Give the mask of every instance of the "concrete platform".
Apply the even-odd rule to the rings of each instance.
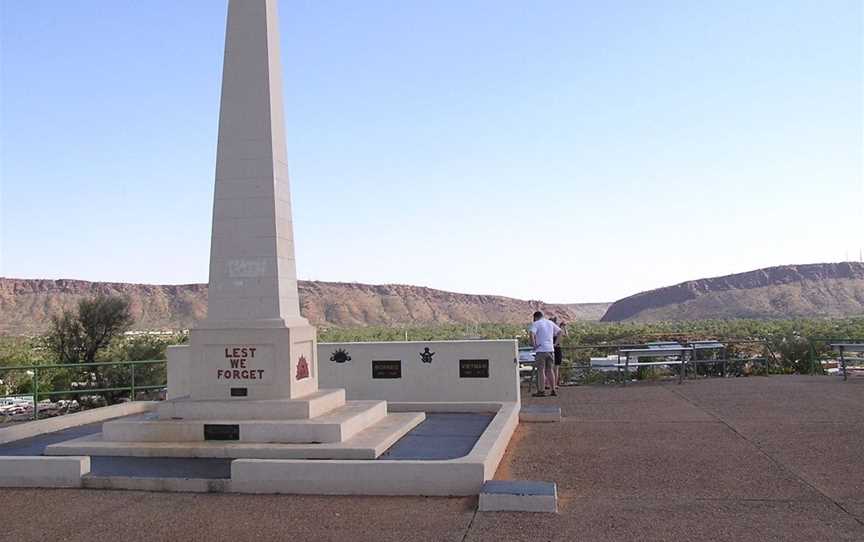
[[[106,442],[160,442],[164,443],[201,442],[206,441],[209,427],[236,428],[236,438],[226,439],[250,443],[335,443],[344,441],[381,420],[387,415],[387,401],[351,401],[318,417],[307,419],[238,420],[234,419],[146,420],[120,420],[104,423],[102,439]]]
[[[298,399],[256,400],[235,399],[223,401],[179,399],[159,403],[157,407],[158,419],[163,420],[181,419],[190,420],[269,420],[308,419],[320,416],[345,405],[345,389],[321,390]]]
[[[77,455],[107,456],[187,458],[317,459],[343,459],[370,460],[380,456],[395,443],[426,419],[424,413],[392,413],[343,442],[315,444],[248,443],[242,442],[105,442],[100,434],[93,434],[46,446],[44,454],[54,456]]]
[[[683,385],[640,383],[621,388],[613,386],[563,387],[558,398],[524,399],[529,403],[561,406],[566,416],[559,424],[519,424],[495,478],[557,481],[559,497],[559,514],[477,513],[477,497],[451,498],[152,493],[132,491],[0,489],[4,537],[17,541],[56,539],[71,542],[90,542],[117,536],[122,531],[127,542],[185,539],[281,541],[289,524],[298,539],[390,542],[451,541],[457,542],[602,540],[612,542],[663,541],[714,542],[763,541],[767,542],[864,541],[864,463],[860,460],[864,444],[864,382],[830,377],[775,376],[686,381]]]
[[[382,422],[353,439],[352,444],[360,444],[359,436],[368,438],[376,449],[352,457],[347,454],[359,451],[341,448],[339,444],[306,446],[314,454],[328,456],[328,460],[307,459],[180,459],[164,457],[169,451],[162,443],[146,443],[138,450],[117,448],[116,443],[103,443],[106,449],[100,449],[99,435],[90,435],[51,448],[47,453],[86,451],[91,454],[120,453],[119,457],[93,456],[95,469],[81,480],[81,487],[153,491],[209,493],[213,492],[370,494],[387,495],[466,495],[478,492],[485,479],[495,470],[518,417],[518,405],[504,404],[496,415],[485,413],[435,413],[391,448],[395,453],[369,461],[399,437]],[[234,445],[259,452],[272,447],[297,453],[303,451],[300,445],[263,445],[238,443]],[[424,418],[424,413],[400,413],[391,415],[418,423]],[[225,451],[218,443],[200,443],[208,446],[206,451]],[[149,455],[130,457],[126,453],[142,451]],[[189,453],[188,445],[181,445],[183,453]],[[430,457],[429,445],[434,446]]]

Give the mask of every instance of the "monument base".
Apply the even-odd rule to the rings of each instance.
[[[240,326],[233,322],[206,322],[190,331],[190,399],[197,400],[233,401],[301,398],[318,391],[318,375],[316,359],[316,329],[307,323],[303,323],[266,320]]]
[[[315,418],[346,404],[344,388],[334,390],[320,390],[298,399],[242,400],[227,401],[207,400],[192,400],[188,398],[180,398],[163,402],[158,405],[157,412],[160,420],[184,419],[255,420],[282,420]]]

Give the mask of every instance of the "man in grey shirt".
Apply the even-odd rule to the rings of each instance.
[[[559,326],[545,318],[541,311],[536,311],[533,316],[534,321],[529,331],[535,354],[535,363],[538,373],[538,391],[533,396],[542,397],[546,396],[545,388],[548,382],[552,396],[557,396],[557,383],[554,374],[554,345],[555,337],[561,333]]]

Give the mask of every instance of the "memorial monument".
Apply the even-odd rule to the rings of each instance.
[[[209,276],[208,317],[192,331],[191,400],[292,399],[317,391],[314,328],[300,315],[294,252],[290,194],[282,100],[282,77],[276,0],[245,0],[229,2],[218,138]]]
[[[182,490],[342,494],[460,495],[477,494],[485,480],[492,478],[519,420],[520,402],[516,340],[456,341],[317,345],[315,329],[300,315],[284,127],[277,8],[277,0],[229,0],[217,152],[210,263],[208,317],[191,331],[190,344],[168,347],[168,400],[141,406],[148,412],[103,422],[102,431],[46,446],[45,455],[66,456],[79,484],[90,457],[179,458],[230,459],[230,481],[188,480],[170,476],[87,477],[87,483],[95,486]],[[439,427],[417,426],[437,415]],[[320,379],[335,389],[318,389]],[[161,460],[148,467],[160,472]],[[319,355],[326,361],[319,374]]]
[[[338,443],[388,417],[386,401],[346,401],[344,389],[318,390],[316,331],[300,313],[297,284],[283,109],[277,0],[229,0],[218,139],[212,229],[207,318],[190,332],[189,365],[189,396],[160,403],[157,420],[120,420],[103,424],[104,442],[186,442],[220,440],[260,443]],[[411,416],[391,415],[390,425],[404,425],[404,433],[423,419],[422,413]]]

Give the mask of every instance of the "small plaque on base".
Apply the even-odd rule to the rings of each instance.
[[[235,441],[239,440],[239,424],[204,424],[204,437],[205,441],[211,440],[230,441]]]

